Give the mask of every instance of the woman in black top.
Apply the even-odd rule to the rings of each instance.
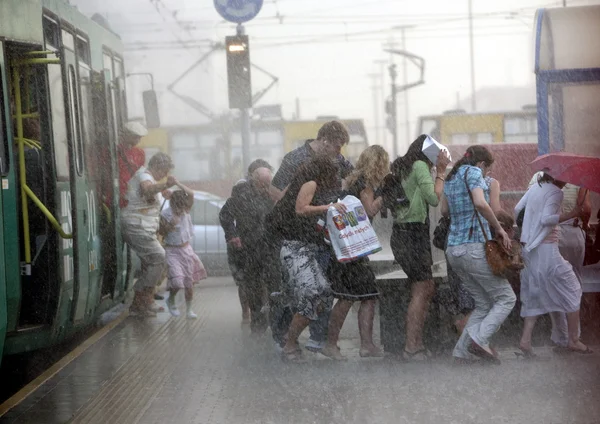
[[[376,284],[375,276],[369,265],[369,259],[366,257],[353,262],[342,264],[333,258],[329,271],[329,276],[332,286],[333,294],[338,300],[334,307],[330,318],[327,343],[321,353],[333,359],[340,360],[346,359],[341,353],[337,344],[340,332],[352,304],[356,301],[361,302],[358,314],[358,322],[361,344],[359,353],[361,357],[383,357],[383,352],[373,343],[373,323],[376,300],[379,295]],[[371,220],[383,207],[383,198],[375,193],[389,172],[389,155],[382,146],[374,145],[366,149],[359,158],[356,169],[347,179],[347,194],[357,197],[362,203]]]
[[[270,219],[271,228],[283,241],[280,256],[282,267],[282,289],[295,314],[288,331],[286,343],[282,350],[284,359],[297,362],[304,359],[298,344],[298,337],[311,320],[316,320],[320,312],[331,308],[332,300],[330,285],[317,259],[318,246],[325,244],[325,233],[318,230],[318,219],[324,219],[329,207],[333,206],[341,212],[345,212],[344,204],[332,203],[337,198],[338,169],[332,161],[325,157],[318,157],[302,166],[298,171],[283,198],[275,207]]]

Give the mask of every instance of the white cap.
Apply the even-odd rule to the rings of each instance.
[[[145,136],[148,134],[148,130],[146,128],[141,122],[135,121],[130,121],[124,125],[124,132],[141,137]]]

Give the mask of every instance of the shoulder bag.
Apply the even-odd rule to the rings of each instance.
[[[474,208],[474,214],[482,231],[485,241],[485,248],[486,258],[491,270],[494,275],[506,278],[509,273],[514,272],[518,272],[524,268],[524,263],[521,254],[521,244],[514,240],[511,243],[511,248],[508,252],[499,241],[495,239],[489,239],[474,203],[472,194],[467,181],[468,170],[466,170],[464,180],[468,193]],[[474,230],[473,225],[469,231],[472,236]]]

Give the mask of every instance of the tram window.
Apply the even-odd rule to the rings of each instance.
[[[64,47],[72,51],[75,51],[75,42],[74,35],[69,32],[65,30],[62,30],[62,43]]]
[[[0,130],[1,128],[0,137],[0,175],[6,175],[8,171],[8,163],[6,160],[6,153],[8,149],[7,127],[4,118],[4,106],[3,102],[0,102]],[[0,67],[0,81],[4,80],[3,79],[2,69]],[[3,98],[2,85],[0,85],[0,98]]]
[[[112,81],[113,75],[112,58],[110,54],[109,54],[105,52],[103,54],[103,69],[109,71],[109,77]]]
[[[43,30],[45,42],[47,46],[51,46],[57,49],[60,44],[60,33],[58,23],[46,16],[44,16],[43,21]]]
[[[82,175],[83,171],[83,155],[81,142],[82,138],[82,135],[79,111],[80,107],[77,95],[77,80],[74,66],[70,64],[68,74],[68,79],[70,98],[70,115],[72,126],[72,132],[73,146],[75,157],[76,171],[78,175]]]
[[[93,136],[94,134],[94,124],[91,113],[92,109],[92,95],[91,70],[84,64],[80,63],[79,70],[79,75],[80,79],[79,84],[79,92],[81,117],[82,135],[82,144],[85,150],[86,163],[91,164],[95,153]],[[94,175],[90,175],[92,180],[97,180]],[[88,172],[90,172],[90,168],[88,166]]]
[[[66,119],[66,115],[63,88],[63,84],[61,66],[57,64],[50,64],[48,67],[48,72],[49,90],[52,121],[52,128],[57,179],[59,181],[69,181],[70,173],[70,165]]]
[[[77,35],[76,40],[76,52],[78,60],[88,65],[91,65],[91,61],[89,44],[87,40]]]

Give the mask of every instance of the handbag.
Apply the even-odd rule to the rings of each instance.
[[[468,169],[465,173],[464,180],[468,193],[474,208],[474,214],[482,231],[485,241],[485,252],[487,261],[493,274],[497,276],[506,277],[511,273],[517,272],[521,270],[525,267],[521,254],[522,246],[515,240],[511,241],[511,251],[507,251],[501,243],[495,239],[489,239],[474,203],[472,194],[467,181]],[[470,237],[474,230],[473,225],[470,230]]]
[[[450,225],[450,216],[442,216],[439,221],[438,224],[434,230],[432,244],[437,248],[441,250],[445,250],[449,231]]]

